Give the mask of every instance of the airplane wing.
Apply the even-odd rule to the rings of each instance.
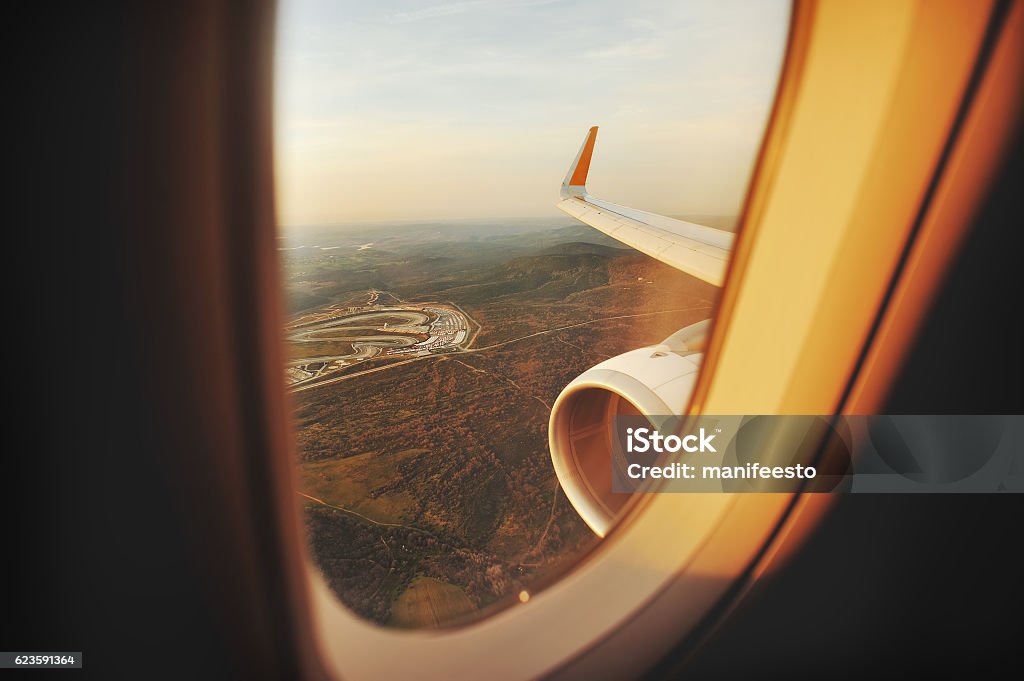
[[[589,195],[585,187],[598,127],[590,129],[562,185],[557,207],[568,214],[629,246],[691,275],[717,286],[722,286],[734,238],[733,233],[611,203]]]

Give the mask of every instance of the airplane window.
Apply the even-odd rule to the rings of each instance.
[[[299,489],[311,559],[337,597],[355,613],[381,626],[415,628],[456,625],[525,600],[592,550],[623,505],[600,490],[600,466],[586,482],[592,505],[566,494],[549,451],[549,418],[563,388],[597,364],[643,347],[642,362],[658,353],[699,370],[702,324],[713,315],[735,226],[770,110],[785,48],[790,8],[785,2],[331,2],[288,0],[280,6],[276,83],[276,146],[279,246],[286,300],[286,378],[293,406]],[[644,398],[583,389],[565,421],[568,447],[583,453],[587,428],[614,411],[644,410]],[[710,260],[691,263],[642,240],[655,227],[685,245],[697,241]],[[685,394],[661,399],[672,410],[686,408]]]

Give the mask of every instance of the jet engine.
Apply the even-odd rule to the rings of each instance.
[[[659,416],[682,415],[690,399],[702,361],[710,319],[680,329],[659,344],[627,352],[598,364],[577,377],[563,389],[552,408],[549,424],[549,447],[555,472],[564,492],[579,514],[596,534],[604,536],[631,495],[612,491],[612,449],[614,420],[616,416]]]

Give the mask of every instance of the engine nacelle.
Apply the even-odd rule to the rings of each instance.
[[[613,492],[611,468],[614,417],[619,416],[655,416],[682,415],[690,399],[701,364],[709,321],[705,320],[679,330],[660,344],[631,351],[605,361],[586,371],[566,386],[553,405],[549,423],[549,447],[555,471],[564,492],[579,514],[596,534],[604,536],[629,498],[630,494]]]

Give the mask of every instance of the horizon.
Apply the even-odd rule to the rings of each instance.
[[[556,227],[574,227],[582,224],[577,220],[560,212],[556,211],[550,215],[510,216],[472,216],[364,219],[344,220],[305,224],[278,224],[278,239],[296,238],[315,231],[331,231],[338,234],[356,232],[362,229],[370,229],[389,226],[425,227],[453,223],[458,223],[500,226],[499,223],[510,222],[547,222]],[[718,223],[716,226],[727,231],[736,231],[727,224],[738,222],[740,214],[709,214],[669,215],[665,217],[694,222],[704,219]]]

